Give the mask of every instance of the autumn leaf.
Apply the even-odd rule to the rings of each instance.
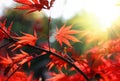
[[[36,11],[41,11],[43,9],[50,9],[52,6],[55,0],[51,0],[50,2],[47,0],[14,0],[14,1],[24,5],[16,7],[16,9],[25,10],[29,10],[28,13],[30,13]]]
[[[0,56],[0,60],[1,58],[0,63],[0,64],[5,67],[6,67],[14,62],[12,60],[7,54],[7,57],[4,57]]]
[[[14,73],[13,76],[8,80],[11,81],[27,81],[27,79],[28,77],[26,73],[21,71],[18,71]]]
[[[5,39],[3,38],[8,38],[8,36],[10,33],[13,22],[11,22],[11,24],[7,27],[5,26],[6,24],[7,19],[6,19],[2,22],[4,23],[0,22],[0,40]]]
[[[18,62],[29,56],[30,55],[22,50],[19,51],[22,53],[18,54],[17,54],[13,57],[12,58],[14,62]]]
[[[18,37],[14,37],[12,38],[19,40],[17,42],[10,46],[9,47],[9,48],[16,47],[11,50],[13,51],[26,45],[34,46],[37,40],[37,35],[35,31],[34,34],[34,35],[29,34],[25,33],[22,34],[25,36]]]
[[[18,54],[16,54],[13,58],[12,56],[12,60],[15,62],[13,63],[17,63],[21,65],[30,60],[34,57],[32,56],[31,56],[26,52],[22,50],[19,51],[22,53]],[[32,62],[28,62],[28,66],[30,67],[31,63]]]
[[[0,60],[1,58],[0,62],[0,66],[2,66],[1,71],[3,68],[4,72],[4,76],[5,74],[6,76],[11,69],[12,67],[13,69],[12,65],[13,67],[13,61],[12,60],[8,55],[7,53],[7,57],[4,57],[0,56]]]
[[[43,42],[39,44],[40,47],[48,51],[50,50],[51,52],[56,53],[58,51],[56,49],[51,47],[50,49],[47,42],[43,43],[45,42]],[[40,54],[46,54],[48,52],[44,52],[44,51]]]
[[[72,28],[72,25],[65,27],[65,25],[63,25],[58,31],[58,27],[56,30],[56,33],[55,37],[57,41],[58,41],[61,46],[62,46],[63,43],[70,47],[72,47],[69,41],[70,40],[74,42],[80,42],[78,39],[73,36],[70,35],[74,34],[77,34],[78,32],[79,31],[75,30],[70,29]]]
[[[66,81],[64,80],[68,81],[69,78],[68,75],[66,75],[62,72],[58,74],[54,73],[51,73],[52,76],[54,76],[46,80],[49,81]]]
[[[32,63],[27,61],[29,61],[34,58],[32,57],[34,56],[29,56],[25,58],[18,63],[21,65],[25,64],[24,63],[29,62],[27,63],[28,65],[29,68],[31,64]]]
[[[62,72],[58,73],[60,74],[52,73],[50,74],[54,77],[52,77],[46,80],[49,81],[85,81],[84,77],[83,77],[79,74],[78,73],[70,75],[65,74]]]
[[[54,66],[55,66],[59,69],[57,70],[61,70],[63,66],[66,70],[68,64],[69,63],[67,63],[63,60],[62,60],[59,58],[55,56],[51,55],[49,56],[51,60],[48,64],[47,66],[49,66],[48,70],[49,68],[49,70]],[[67,56],[59,52],[57,52],[59,55],[65,58],[67,58]]]

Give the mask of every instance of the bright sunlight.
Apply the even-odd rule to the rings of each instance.
[[[53,4],[53,8],[51,10],[51,17],[56,18],[61,16],[62,14],[63,18],[68,19],[75,15],[76,13],[80,12],[80,13],[84,10],[88,13],[89,13],[95,16],[96,19],[91,20],[93,21],[97,21],[99,23],[95,23],[100,27],[101,27],[102,30],[105,30],[113,25],[113,24],[117,19],[120,15],[120,6],[115,5],[119,3],[117,2],[119,1],[120,4],[120,0],[60,0],[61,1],[57,0],[56,0],[54,6]],[[12,3],[13,3],[12,0],[6,3],[8,4],[5,5]],[[4,2],[4,0],[0,1],[3,2]],[[2,8],[1,5],[0,8]],[[59,13],[56,13],[57,12]]]
[[[89,14],[90,14],[94,15],[96,19],[91,20],[93,21],[97,21],[99,23],[95,23],[100,27],[101,27],[102,30],[105,30],[113,25],[114,21],[118,20],[117,19],[120,15],[120,6],[117,6],[118,2],[118,0],[64,0],[66,1],[62,0],[56,0],[54,7],[51,10],[52,14],[50,15],[54,18],[58,17],[59,15],[59,18],[62,14],[62,17],[66,19],[70,19],[72,17],[77,13],[80,12],[80,13],[84,11],[83,10],[87,12]],[[120,2],[120,0],[119,0],[119,4]],[[56,13],[57,12],[59,13]]]
[[[84,7],[83,7],[85,10],[86,11],[89,13],[93,13],[91,14],[95,15],[96,19],[97,17],[97,21],[98,21],[101,28],[101,29],[105,31],[106,29],[112,26],[115,21],[116,19],[117,21],[117,19],[120,15],[120,7],[116,5],[118,3],[117,0],[84,0]]]

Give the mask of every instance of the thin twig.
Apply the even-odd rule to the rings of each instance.
[[[51,47],[50,44],[50,28],[51,16],[51,12],[50,15],[48,18],[48,44],[49,52]]]
[[[12,42],[9,42],[5,44],[1,46],[0,45],[0,49],[6,46]]]

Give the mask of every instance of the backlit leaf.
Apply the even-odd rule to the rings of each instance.
[[[28,13],[30,13],[36,11],[41,11],[43,9],[50,9],[52,6],[55,0],[51,0],[50,2],[47,0],[13,0],[18,3],[23,4],[22,6],[17,6],[16,9],[23,10],[29,10]]]
[[[71,35],[73,34],[77,34],[78,32],[79,31],[75,30],[70,29],[72,28],[72,25],[65,27],[65,25],[63,25],[58,31],[58,27],[56,30],[56,33],[55,37],[57,41],[58,41],[61,46],[62,46],[63,43],[70,47],[72,47],[69,41],[78,42],[80,42],[78,39]]]
[[[15,47],[11,50],[13,51],[26,45],[29,45],[34,46],[37,40],[37,35],[35,31],[34,34],[34,35],[29,34],[25,33],[22,34],[25,36],[17,37],[13,37],[13,38],[18,40],[18,41],[10,46],[8,47],[10,48]]]

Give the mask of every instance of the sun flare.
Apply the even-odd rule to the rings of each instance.
[[[91,13],[98,19],[96,19],[99,23],[100,26],[102,30],[105,30],[113,25],[114,21],[117,20],[117,19],[120,15],[120,7],[115,4],[117,4],[117,0],[85,0],[84,3],[84,7],[83,7],[85,11],[89,12],[87,13]]]

